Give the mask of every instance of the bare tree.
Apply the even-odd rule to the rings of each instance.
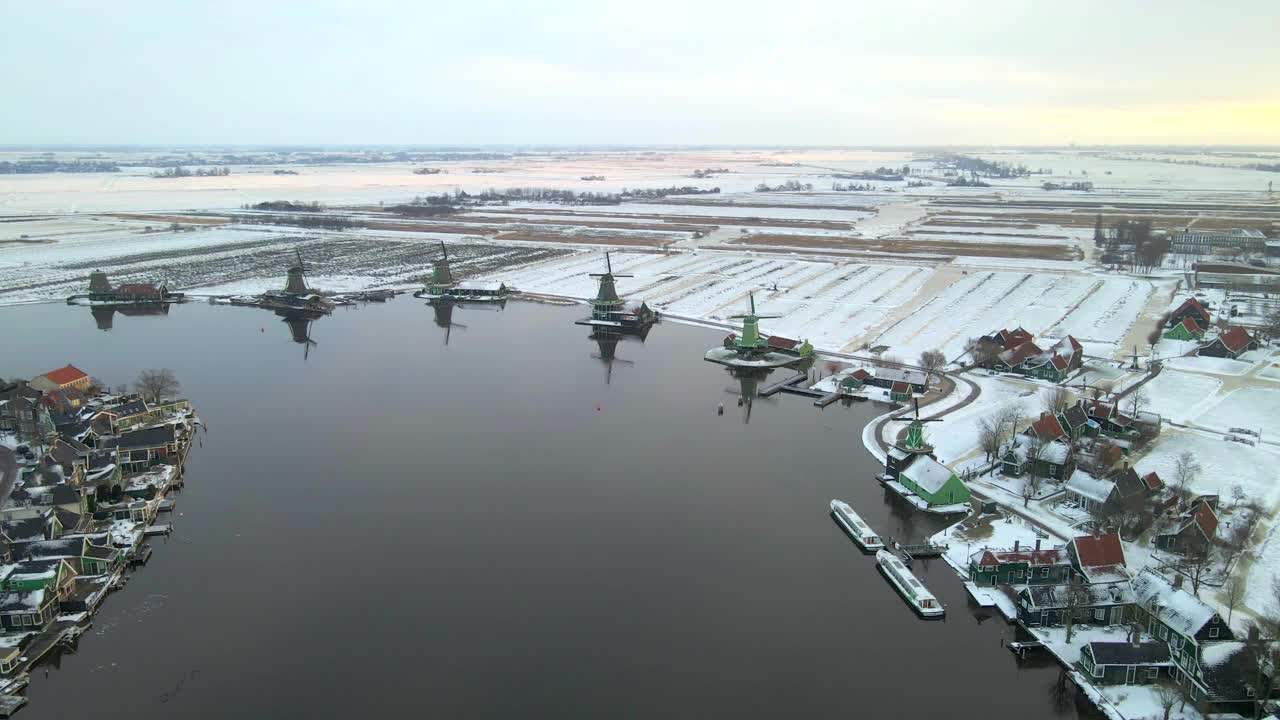
[[[1244,587],[1243,583],[1238,573],[1233,573],[1227,580],[1223,588],[1223,593],[1222,597],[1223,605],[1228,609],[1227,626],[1230,627],[1234,609],[1238,606],[1242,598]]]
[[[1165,683],[1161,683],[1155,690],[1156,699],[1162,711],[1162,720],[1169,720],[1173,709],[1183,698],[1183,694],[1181,690],[1175,686]]]
[[[1267,637],[1266,629],[1258,624],[1250,623],[1247,628],[1244,652],[1249,674],[1246,683],[1254,690],[1254,720],[1262,718],[1272,693],[1274,670],[1280,660],[1280,645],[1273,639]]]
[[[1071,405],[1073,401],[1073,395],[1068,389],[1062,386],[1055,386],[1041,396],[1042,407],[1045,412],[1056,414],[1063,411]]]
[[[1040,471],[1040,464],[1048,448],[1050,441],[1037,438],[1027,446],[1027,456],[1026,464],[1028,472],[1023,484],[1022,493],[1025,507],[1029,504],[1029,500],[1036,496],[1041,486],[1043,476]]]
[[[1191,580],[1193,593],[1198,596],[1199,588],[1212,565],[1212,553],[1206,552],[1204,553],[1195,553],[1183,557],[1177,564],[1177,569]]]
[[[1202,466],[1191,451],[1185,450],[1175,457],[1174,473],[1172,479],[1175,491],[1184,492],[1189,492],[1191,483],[1198,477],[1202,470]]]
[[[165,398],[173,397],[180,389],[180,385],[173,371],[167,368],[159,369],[145,369],[139,373],[135,386],[138,393],[149,403],[156,403]]]
[[[1144,387],[1139,387],[1130,393],[1129,397],[1131,410],[1131,415],[1135,420],[1139,413],[1148,403],[1148,397]]]
[[[987,462],[997,461],[1003,441],[1003,433],[995,418],[985,417],[980,420],[978,424],[979,443],[985,454]]]
[[[1066,595],[1064,599],[1066,642],[1070,643],[1073,636],[1075,621],[1075,616],[1079,608],[1083,607],[1089,603],[1089,594],[1081,578],[1077,575],[1073,575],[1066,588]]]
[[[946,357],[940,350],[926,350],[921,354],[919,362],[921,367],[925,369],[927,373],[928,380],[932,380],[934,374],[940,372],[942,368],[946,365]]]
[[[995,415],[998,429],[1003,436],[1006,432],[1009,436],[1017,433],[1017,426],[1021,424],[1024,418],[1024,408],[1020,402],[1014,401],[1002,407],[999,412]]]

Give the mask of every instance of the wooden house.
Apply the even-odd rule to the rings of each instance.
[[[1027,359],[1040,356],[1044,352],[1032,339],[999,353],[991,362],[991,368],[1002,372],[1016,372]]]
[[[1259,342],[1242,327],[1238,326],[1232,326],[1208,344],[1198,350],[1199,355],[1204,356],[1237,359],[1242,353],[1259,348]]]
[[[1109,626],[1125,624],[1131,619],[1135,599],[1127,581],[1115,581],[1106,583],[1082,584],[1075,586],[1081,598],[1073,605],[1069,597],[1073,586],[1069,583],[1054,585],[1029,585],[1018,592],[1017,610],[1019,620],[1028,627],[1064,625],[1069,613],[1073,618],[1073,623]]]
[[[895,368],[877,367],[872,376],[864,381],[867,384],[891,390],[895,384],[901,383],[909,386],[909,390],[917,394],[922,394],[926,392],[928,379],[925,373],[917,371]]]
[[[1108,583],[1128,580],[1130,576],[1127,569],[1124,551],[1118,533],[1112,532],[1074,537],[1067,545],[1068,555],[1075,570],[1088,583]]]
[[[1183,341],[1198,341],[1202,339],[1207,329],[1200,325],[1197,321],[1194,316],[1186,316],[1175,325],[1167,326],[1162,338]]]
[[[73,388],[80,391],[85,391],[89,389],[92,383],[90,377],[83,371],[72,365],[67,366],[49,372],[34,379],[30,383],[32,387],[45,392],[67,388]]]
[[[1089,419],[1098,426],[1098,433],[1113,437],[1127,437],[1136,435],[1138,431],[1134,419],[1120,412],[1116,405],[1098,400],[1087,400],[1083,399],[1079,402]]]
[[[1064,488],[1069,497],[1080,507],[1091,514],[1101,514],[1105,508],[1115,501],[1116,491],[1114,482],[1104,478],[1098,478],[1082,469],[1077,468],[1071,474]]]
[[[102,447],[115,450],[117,454],[117,462],[125,472],[141,472],[160,462],[177,455],[181,439],[174,424],[166,424],[123,433],[102,440]]]
[[[1231,629],[1214,609],[1194,595],[1181,588],[1180,575],[1178,584],[1172,583],[1150,568],[1143,568],[1132,581],[1137,611],[1136,620],[1156,639],[1168,643],[1175,666],[1184,678],[1194,675],[1200,646],[1208,642],[1234,639]]]
[[[41,590],[10,592],[0,593],[0,627],[9,632],[28,632],[41,631],[51,623],[59,612],[59,603],[55,594]]]
[[[897,481],[909,491],[920,497],[926,503],[931,506],[953,505],[967,503],[970,497],[970,490],[956,474],[929,455],[916,454],[906,467],[899,470]]]
[[[1021,434],[1015,437],[1002,460],[1002,474],[1011,477],[1020,477],[1025,474],[1030,476],[1060,480],[1069,478],[1075,470],[1075,464],[1070,443],[1060,440],[1041,441],[1031,435]],[[1053,423],[1056,427],[1056,420],[1049,416]]]
[[[106,535],[94,536],[100,544],[93,542],[89,537],[81,536],[62,538],[31,543],[22,547],[21,552],[24,557],[31,559],[65,559],[79,575],[84,576],[111,574],[122,567],[124,559],[120,551],[110,545]]]
[[[861,389],[870,380],[872,376],[865,368],[857,368],[840,380],[840,388],[842,392],[851,393]]]
[[[3,592],[24,592],[43,590],[54,595],[58,601],[64,600],[73,592],[76,578],[78,574],[66,560],[58,558],[50,559],[27,560],[16,563],[3,582]]]
[[[1171,313],[1166,322],[1166,327],[1174,327],[1189,318],[1200,328],[1208,328],[1212,321],[1210,312],[1197,298],[1190,297]]]
[[[1233,713],[1235,717],[1254,717],[1259,699],[1275,698],[1280,692],[1275,681],[1277,668],[1272,664],[1259,676],[1250,643],[1238,640],[1208,642],[1198,646],[1194,663],[1186,674],[1189,695],[1193,702],[1206,704],[1210,710],[1220,713]],[[1262,641],[1261,651],[1273,657],[1280,656],[1276,641]]]
[[[1157,682],[1162,675],[1167,676],[1173,673],[1174,667],[1168,646],[1165,642],[1150,640],[1133,642],[1088,642],[1081,648],[1079,668],[1098,685],[1145,684]]]
[[[1016,372],[1040,379],[1060,384],[1073,372],[1079,369],[1083,362],[1083,348],[1075,338],[1069,335],[1060,340],[1039,356],[1031,357],[1024,361],[1021,369],[1015,369]]]
[[[892,402],[907,403],[913,398],[912,386],[905,382],[894,382],[890,387],[889,397]]]
[[[1162,526],[1155,534],[1154,545],[1158,549],[1186,556],[1202,557],[1207,553],[1216,536],[1219,520],[1214,510],[1207,503],[1199,502],[1194,505],[1185,513]]]
[[[1064,549],[1041,549],[1038,539],[1034,548],[1021,548],[1016,540],[1012,550],[979,550],[970,555],[968,565],[969,580],[978,586],[1013,585],[1031,584],[1036,585],[1048,584],[1055,585],[1067,583],[1074,571]]]

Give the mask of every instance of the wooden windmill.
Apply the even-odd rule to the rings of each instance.
[[[606,252],[606,273],[593,273],[589,275],[599,279],[599,286],[597,295],[591,302],[593,320],[609,320],[622,309],[623,303],[617,292],[615,278],[630,278],[632,275],[616,275],[612,270],[610,253]]]
[[[781,317],[777,315],[765,315],[757,313],[753,293],[749,293],[749,313],[729,316],[733,319],[741,319],[743,323],[742,331],[738,338],[734,339],[733,344],[740,354],[766,350],[768,346],[767,340],[760,335],[758,323],[760,319],[768,319]]]
[[[932,447],[925,443],[923,436],[923,424],[933,422],[942,422],[942,418],[921,419],[919,412],[919,399],[913,399],[913,414],[911,418],[892,418],[890,422],[909,422],[905,444],[897,447],[911,453],[927,454],[932,452]]]

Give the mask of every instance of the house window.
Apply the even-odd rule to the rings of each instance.
[[[1158,630],[1158,634],[1161,640],[1168,640],[1168,632],[1167,628],[1162,625]]]
[[[1210,628],[1209,635],[1210,638],[1214,638],[1218,637],[1219,633],[1219,629],[1215,627],[1214,628]]]
[[[1158,679],[1159,673],[1159,668],[1153,667],[1148,670],[1148,679],[1153,680]]]
[[[1041,573],[1041,577],[1048,577],[1049,573],[1049,567],[1048,569],[1047,567],[1042,569]]]
[[[1104,667],[1098,664],[1094,664],[1092,671],[1092,676],[1096,678],[1102,678],[1104,675]]]
[[[1023,571],[1022,569],[1018,569],[1015,573],[1015,577],[1020,578],[1024,577],[1023,576]]]

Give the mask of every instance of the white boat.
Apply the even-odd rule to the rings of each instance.
[[[946,611],[936,598],[912,573],[897,556],[884,549],[877,552],[877,561],[885,575],[918,614],[924,617],[942,617]]]
[[[858,516],[848,504],[842,501],[833,499],[830,505],[832,514],[862,549],[868,552],[873,552],[884,548],[885,546],[881,539],[869,525]]]

